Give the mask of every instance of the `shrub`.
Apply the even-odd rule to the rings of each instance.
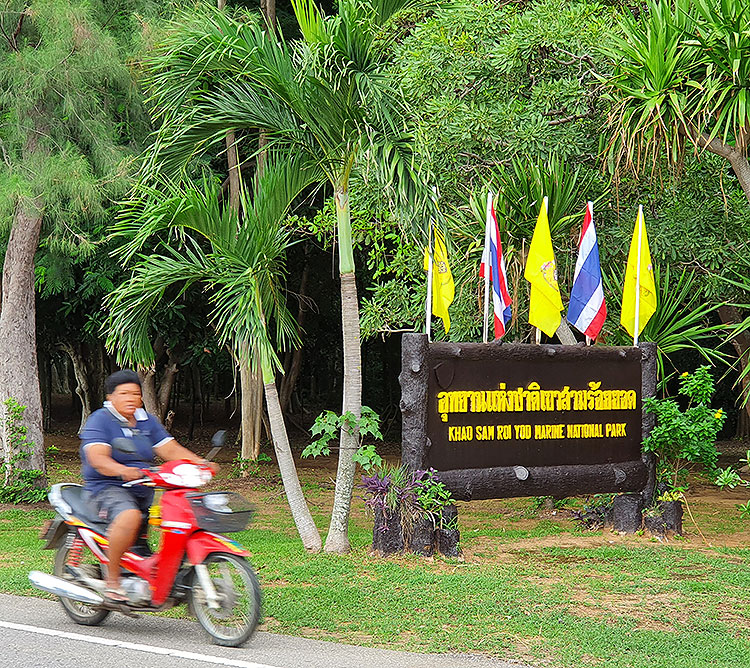
[[[693,467],[702,466],[710,475],[715,475],[719,453],[716,448],[716,438],[727,416],[723,410],[710,408],[709,402],[714,392],[714,382],[708,366],[701,366],[692,374],[686,372],[681,375],[679,393],[688,398],[688,407],[683,411],[676,400],[672,398],[661,399],[649,398],[645,400],[646,411],[656,416],[656,425],[643,445],[644,451],[653,453],[657,459],[657,477],[667,485],[666,494],[678,494],[687,488],[687,476]]]
[[[4,482],[0,489],[0,502],[13,504],[26,503],[35,503],[45,500],[47,496],[47,488],[41,484],[45,477],[43,471],[36,469],[28,469],[20,467],[20,463],[28,459],[31,455],[34,444],[29,442],[26,437],[27,429],[22,421],[26,407],[20,404],[14,398],[9,398],[3,403],[4,409],[4,426],[5,437],[11,453],[10,459],[0,464],[0,473]]]

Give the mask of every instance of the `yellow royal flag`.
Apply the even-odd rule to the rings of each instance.
[[[640,206],[629,252],[624,283],[621,316],[621,323],[628,333],[636,339],[656,310],[656,290],[652,264],[643,214],[642,206]],[[639,294],[638,305],[638,325],[636,333],[636,294]]]
[[[563,306],[557,281],[556,267],[547,213],[547,197],[544,197],[530,246],[523,277],[531,284],[530,300],[529,323],[542,331],[550,337],[554,336],[561,322],[561,313]]]
[[[450,319],[448,309],[454,298],[455,287],[448,262],[446,245],[442,234],[436,230],[434,241],[432,284],[432,313],[443,320],[445,332],[450,330]],[[424,270],[429,271],[429,251],[425,248],[424,259]]]

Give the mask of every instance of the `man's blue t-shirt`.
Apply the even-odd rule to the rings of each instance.
[[[80,453],[82,464],[82,473],[85,483],[84,487],[94,495],[108,486],[122,486],[122,478],[106,476],[98,472],[88,461],[86,455],[86,447],[91,444],[102,443],[112,446],[113,441],[117,438],[126,438],[131,439],[137,450],[136,454],[128,454],[112,448],[110,455],[117,462],[131,467],[146,468],[154,463],[154,449],[173,439],[156,417],[139,408],[135,412],[136,426],[130,427],[126,419],[118,413],[109,402],[105,402],[104,407],[91,414],[80,435],[81,440]],[[150,489],[137,486],[130,490],[135,493],[150,493]]]

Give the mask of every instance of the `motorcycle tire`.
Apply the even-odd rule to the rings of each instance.
[[[210,608],[197,575],[193,576],[189,599],[189,606],[203,628],[217,645],[232,647],[241,646],[251,638],[259,623],[261,611],[261,589],[256,575],[246,559],[227,553],[213,553],[204,561],[222,607],[218,610]]]
[[[95,607],[64,597],[60,597],[60,601],[66,613],[72,620],[78,624],[88,626],[98,626],[110,615],[110,610]],[[57,550],[54,563],[54,575],[66,579],[74,580],[66,570],[65,566],[68,559],[69,548],[67,542]],[[99,568],[99,564],[91,562],[91,568]]]

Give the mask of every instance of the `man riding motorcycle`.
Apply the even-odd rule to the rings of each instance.
[[[107,575],[105,597],[113,602],[127,601],[127,594],[120,588],[120,560],[125,551],[135,544],[147,516],[153,497],[153,490],[147,486],[122,487],[122,483],[143,478],[141,470],[154,464],[155,454],[165,461],[182,459],[199,464],[206,464],[216,473],[218,466],[207,462],[179,444],[166,430],[156,417],[147,413],[142,407],[141,383],[137,374],[128,368],[112,373],[105,381],[106,400],[103,407],[89,417],[80,435],[81,442],[80,451],[85,488],[90,492],[99,510],[100,517],[109,521],[107,533],[109,541]],[[136,454],[126,453],[112,447],[113,440],[124,437],[134,442]]]

